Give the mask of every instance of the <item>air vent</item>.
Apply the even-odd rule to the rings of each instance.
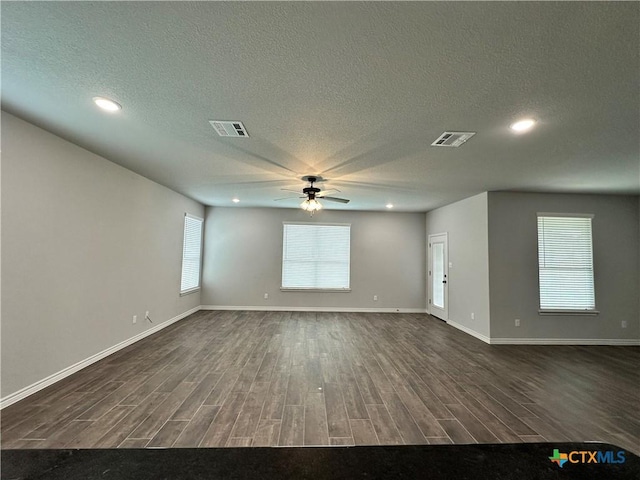
[[[475,132],[445,132],[437,138],[430,146],[443,147],[458,147],[464,143],[470,138],[475,135]]]
[[[213,120],[209,122],[219,136],[226,137],[249,137],[248,133],[241,121],[217,121]]]

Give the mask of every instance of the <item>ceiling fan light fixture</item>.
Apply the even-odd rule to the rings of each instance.
[[[311,199],[307,199],[303,201],[300,205],[302,209],[309,212],[310,212],[312,216],[314,212],[319,210],[323,208],[320,202],[314,198]]]
[[[394,207],[393,204],[389,203],[387,205],[386,203],[386,208],[388,209],[392,209]]]
[[[240,199],[238,198],[233,198],[232,201],[234,203],[239,203],[240,201]]]

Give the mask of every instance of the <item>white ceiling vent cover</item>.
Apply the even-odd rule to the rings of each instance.
[[[464,143],[470,138],[475,135],[475,132],[444,132],[430,146],[443,147],[458,147]]]
[[[220,121],[213,120],[208,121],[220,137],[249,137],[248,133],[242,122],[238,121]]]

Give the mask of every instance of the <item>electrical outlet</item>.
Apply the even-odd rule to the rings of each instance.
[[[624,319],[621,323],[621,327],[623,328],[627,328],[627,321],[625,320]]]
[[[515,319],[515,325],[516,327],[520,327],[520,319]]]
[[[268,299],[268,295],[269,297],[268,293],[264,293],[264,299]]]
[[[471,314],[471,320],[474,320],[475,319],[475,315],[473,311]]]
[[[132,324],[136,324],[137,322],[137,315],[133,315]]]
[[[378,296],[376,295],[374,295],[373,298],[374,301],[377,301],[378,300]]]

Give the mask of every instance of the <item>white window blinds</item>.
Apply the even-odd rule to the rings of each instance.
[[[203,220],[199,218],[186,214],[184,226],[184,237],[181,282],[181,293],[185,293],[198,289],[200,285],[200,271],[201,257],[202,235],[202,228]]]
[[[282,289],[338,289],[347,290],[350,286],[350,225],[306,224],[284,223],[283,248]]]
[[[538,245],[539,267],[540,310],[561,311],[595,311],[595,304],[592,243],[592,216],[560,216],[545,214],[538,214]]]

